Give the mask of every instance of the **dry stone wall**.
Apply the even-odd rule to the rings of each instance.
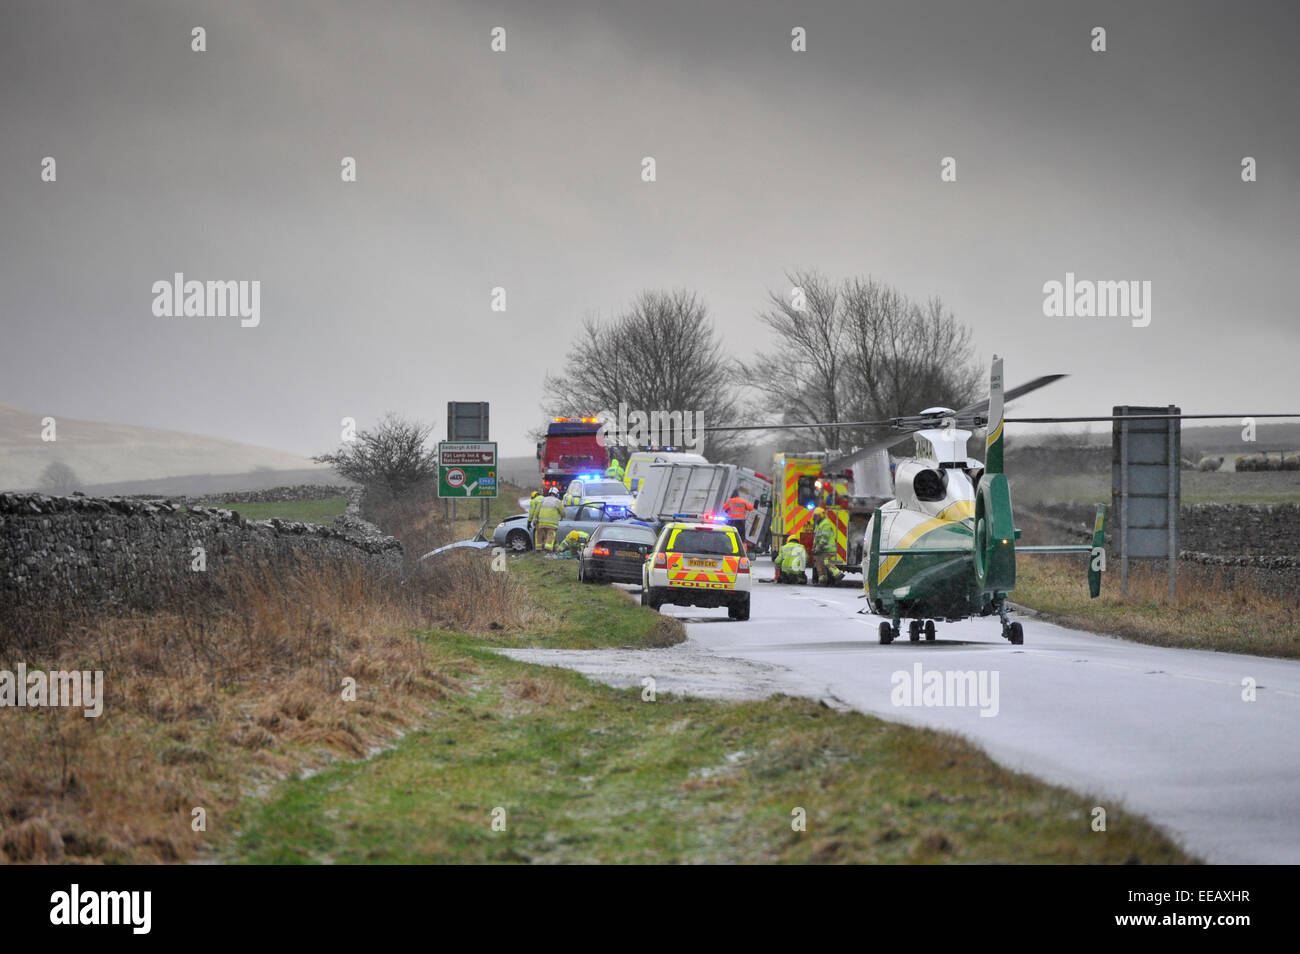
[[[359,517],[353,506],[330,527],[276,520],[248,522],[230,510],[183,506],[171,501],[0,493],[0,609],[41,607],[70,601],[88,607],[117,604],[148,605],[152,597],[204,574],[211,580],[234,568],[264,561],[288,564],[298,560],[352,559],[384,573],[401,573],[402,545]],[[196,548],[201,548],[204,570],[195,571]]]

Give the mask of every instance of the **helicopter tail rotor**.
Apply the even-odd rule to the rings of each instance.
[[[1105,569],[1105,541],[1106,515],[1107,509],[1105,504],[1098,504],[1095,519],[1092,547],[1089,558],[1088,581],[1090,597],[1095,599],[1100,595],[1102,574]]]

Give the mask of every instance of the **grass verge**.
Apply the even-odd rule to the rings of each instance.
[[[1135,561],[1130,570],[1128,597],[1120,592],[1118,565],[1112,565],[1105,576],[1101,595],[1095,600],[1088,598],[1082,559],[1045,556],[1019,560],[1013,600],[1062,625],[1122,637],[1153,645],[1242,653],[1300,659],[1300,604],[1254,585],[1238,570],[1179,562],[1177,599],[1169,599],[1164,565]]]
[[[275,798],[250,810],[227,860],[260,863],[320,862],[751,863],[785,862],[1180,863],[1190,859],[1147,822],[1111,811],[1106,833],[1092,832],[1089,823],[1095,801],[1002,769],[973,747],[949,735],[908,728],[786,697],[740,704],[674,699],[644,702],[638,691],[618,691],[592,683],[575,673],[518,663],[484,651],[475,640],[442,633],[428,637],[430,652],[460,681],[460,692],[436,705],[430,726],[366,763],[348,763],[282,786]],[[806,818],[805,832],[792,827],[800,811]]]
[[[102,714],[86,719],[81,708],[0,708],[0,862],[167,862],[194,859],[238,824],[239,807],[249,792],[265,792],[287,775],[365,754],[426,721],[430,705],[456,683],[410,633],[446,623],[470,633],[496,625],[522,629],[530,623],[509,581],[480,561],[457,558],[439,575],[425,570],[402,581],[347,561],[281,561],[213,572],[174,592],[159,593],[151,608],[120,607],[87,615],[65,606],[0,621],[0,670],[103,671]]]
[[[669,698],[645,703],[639,691],[616,691],[569,671],[514,662],[488,650],[488,643],[578,648],[662,645],[664,617],[635,605],[613,587],[579,584],[573,563],[530,555],[510,559],[507,570],[545,627],[474,637],[439,630],[424,638],[430,654],[455,681],[457,693],[435,703],[430,725],[368,762],[342,764],[282,786],[274,799],[248,807],[242,835],[227,847],[226,860],[257,863],[402,863],[435,862],[612,863],[924,862],[1183,863],[1193,860],[1143,819],[1111,812],[1106,834],[1089,828],[1094,800],[1002,769],[972,746],[951,735],[909,728],[787,697],[740,704]],[[792,827],[797,811],[806,817],[806,831]]]
[[[522,555],[506,557],[508,574],[521,586],[536,613],[534,625],[522,633],[488,633],[484,640],[492,645],[574,649],[667,647],[684,641],[687,635],[679,619],[650,611],[640,612],[628,593],[613,586],[581,583],[576,580],[577,559],[549,558],[535,551]]]

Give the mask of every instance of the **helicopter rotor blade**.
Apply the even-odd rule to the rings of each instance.
[[[1062,373],[1055,373],[1041,376],[1011,389],[1005,391],[1003,396],[1004,404],[1055,382],[1067,376]],[[957,411],[958,416],[962,415],[987,413],[990,401],[986,398],[981,401]]]
[[[726,425],[705,426],[702,430],[706,432],[724,432],[770,430],[786,430],[828,428],[848,428],[889,427],[906,431],[900,438],[889,438],[887,444],[877,442],[870,446],[875,450],[890,446],[901,441],[917,430],[934,426],[940,417],[914,415],[909,417],[896,417],[882,420],[768,424]],[[1065,373],[1045,375],[1006,391],[1004,395],[1004,401],[1010,401],[1066,377]],[[956,417],[975,416],[987,411],[989,401],[985,399],[944,417]]]
[[[1300,418],[1300,413],[1262,413],[1240,414],[1183,414],[1143,414],[1066,417],[1004,418],[1006,423],[1076,423],[1145,420],[1204,420],[1262,418]]]

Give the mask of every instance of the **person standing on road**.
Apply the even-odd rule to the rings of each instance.
[[[737,531],[742,540],[745,539],[745,527],[747,516],[754,508],[752,504],[737,493],[723,505],[723,511],[728,521]]]
[[[553,551],[555,545],[559,522],[563,514],[563,505],[560,500],[558,488],[552,487],[546,497],[542,498],[538,508],[536,537],[535,541],[536,549],[540,550]]]
[[[528,509],[527,527],[531,533],[535,532],[537,520],[537,515],[542,496],[539,491],[533,491],[531,497]]]
[[[618,458],[611,455],[610,462],[604,473],[605,477],[623,481],[625,474],[624,469]]]
[[[833,585],[839,581],[843,573],[829,562],[830,558],[836,555],[836,527],[823,508],[819,507],[814,510],[813,518],[815,522],[813,554],[813,584],[820,582],[824,585]]]

